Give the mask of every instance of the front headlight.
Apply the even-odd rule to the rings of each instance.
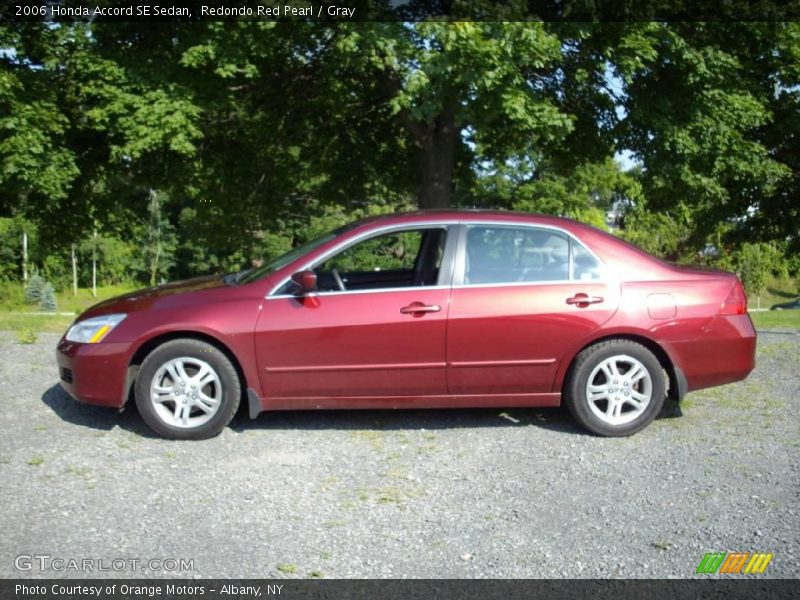
[[[71,326],[66,335],[66,339],[71,342],[88,343],[96,343],[100,341],[127,316],[124,314],[109,314],[80,321]]]

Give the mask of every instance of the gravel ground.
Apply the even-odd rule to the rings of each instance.
[[[0,532],[0,577],[123,576],[385,578],[690,577],[706,551],[758,551],[775,553],[764,577],[800,577],[800,488],[798,418],[800,403],[800,332],[760,333],[758,369],[744,382],[688,395],[681,418],[663,418],[632,438],[604,439],[584,434],[561,409],[264,413],[253,423],[241,414],[219,438],[203,442],[171,442],[152,437],[133,408],[122,412],[79,405],[58,388],[53,352],[57,336],[41,334],[36,344],[20,345],[12,335],[0,335]],[[64,559],[127,560],[124,571],[89,572],[15,569],[15,556],[36,554]],[[130,560],[170,559],[193,559],[193,567],[166,573],[144,563],[131,569]]]

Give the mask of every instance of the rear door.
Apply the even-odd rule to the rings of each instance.
[[[484,394],[551,393],[556,371],[568,347],[607,321],[616,310],[619,302],[619,284],[607,281],[601,261],[565,231],[549,227],[514,224],[470,223],[461,227],[454,278],[447,337],[447,381],[449,394]]]

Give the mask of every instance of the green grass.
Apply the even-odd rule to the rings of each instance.
[[[77,296],[72,295],[72,290],[57,293],[57,304],[59,312],[74,312],[78,314],[95,304],[101,301],[130,292],[144,286],[118,285],[116,286],[103,286],[97,288],[97,297],[92,296],[91,290],[87,289],[79,288]]]
[[[0,331],[11,331],[16,333],[27,332],[32,332],[39,333],[46,332],[61,333],[65,332],[74,319],[73,316],[49,315],[28,315],[16,312],[10,312],[0,312]]]
[[[800,310],[786,310],[784,311],[773,311],[751,312],[750,315],[757,329],[800,329]]]
[[[84,288],[79,288],[76,295],[72,294],[72,289],[57,291],[56,296],[57,312],[73,312],[78,314],[100,301],[132,291],[143,286],[117,285],[110,286],[98,286],[97,291],[97,297],[93,296],[90,289]],[[39,312],[39,307],[35,304],[25,304],[24,299],[24,289],[22,283],[2,283],[0,287],[0,310],[11,312]]]
[[[297,572],[297,566],[292,563],[283,563],[277,565],[277,570],[283,573],[292,574]]]
[[[35,333],[51,332],[56,333],[63,333],[67,329],[74,319],[74,316],[52,315],[28,315],[20,313],[10,312],[2,312],[0,315],[0,330],[4,331],[21,332],[31,331]]]
[[[71,290],[57,293],[57,312],[53,314],[30,314],[38,312],[38,306],[23,303],[22,284],[4,284],[0,306],[0,331],[9,331],[17,333],[22,343],[36,334],[44,332],[63,333],[74,320],[76,316],[91,306],[103,300],[123,294],[136,289],[129,286],[103,286],[97,288],[97,297],[92,296],[91,291],[87,289],[79,289],[77,296],[73,296]],[[74,313],[74,315],[64,315],[59,313]]]

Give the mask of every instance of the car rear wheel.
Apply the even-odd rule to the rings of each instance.
[[[179,339],[164,343],[148,355],[138,372],[135,393],[137,407],[144,421],[158,434],[169,439],[184,439],[199,440],[217,436],[230,421],[238,408],[241,390],[237,373],[230,361],[222,352],[212,345],[199,340]]]
[[[666,396],[666,380],[662,366],[650,350],[638,343],[628,340],[610,340],[588,347],[579,354],[568,375],[565,387],[565,401],[573,417],[583,426],[594,433],[605,436],[624,436],[633,434],[646,427],[660,411]]]

